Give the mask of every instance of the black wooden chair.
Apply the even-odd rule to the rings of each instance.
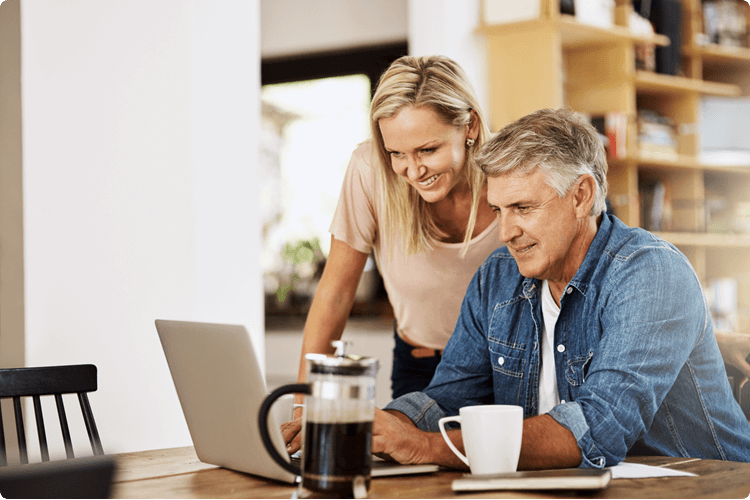
[[[50,461],[41,402],[41,396],[54,396],[67,457],[74,458],[73,447],[62,395],[67,394],[77,394],[88,435],[94,455],[104,454],[92,411],[86,394],[97,390],[97,368],[92,364],[59,366],[0,369],[0,399],[12,397],[13,403],[20,460],[21,464],[28,464],[28,456],[22,406],[22,397],[32,397],[42,461]],[[0,466],[7,466],[6,443],[2,418],[0,411]]]

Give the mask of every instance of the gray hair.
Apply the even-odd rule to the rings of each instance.
[[[578,178],[585,174],[591,174],[596,182],[596,195],[589,215],[597,216],[606,210],[607,180],[607,161],[603,143],[597,131],[581,114],[563,109],[542,109],[521,118],[506,126],[482,145],[473,158],[474,168],[481,170],[487,177],[497,177],[511,173],[530,174],[537,168],[546,174],[547,184],[562,197],[570,190]]]

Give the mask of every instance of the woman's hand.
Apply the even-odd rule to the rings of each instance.
[[[290,455],[300,450],[302,445],[301,438],[302,418],[300,417],[285,423],[280,426],[286,447],[287,447],[287,451]]]

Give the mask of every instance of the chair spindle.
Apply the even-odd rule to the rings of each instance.
[[[0,399],[0,466],[7,466],[7,461],[5,440],[4,425],[2,415],[2,404]]]
[[[25,431],[21,401],[21,397],[15,396],[13,400],[16,424],[20,463],[24,464],[28,464],[28,458],[25,435]]]
[[[87,431],[92,448],[93,453],[96,455],[102,455],[104,454],[100,439],[95,422],[92,410],[89,403],[87,395],[85,392],[78,393],[78,397],[85,423]]]
[[[36,422],[38,436],[42,461],[46,462],[49,461],[49,455],[45,429],[42,409],[40,397],[37,395],[33,395],[33,400]]]
[[[74,458],[73,447],[64,407],[62,395],[58,394],[55,394],[55,399],[57,406],[59,417],[67,458]]]

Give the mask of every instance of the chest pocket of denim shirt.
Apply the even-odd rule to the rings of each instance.
[[[589,351],[588,353],[582,356],[576,356],[568,359],[565,371],[565,377],[569,384],[573,386],[579,386],[584,383],[593,355],[593,351]]]
[[[526,358],[515,357],[519,354],[514,352],[514,350],[502,345],[490,342],[489,348],[496,393],[499,388],[504,396],[500,399],[507,401],[505,404],[520,404],[521,386],[523,380]]]

